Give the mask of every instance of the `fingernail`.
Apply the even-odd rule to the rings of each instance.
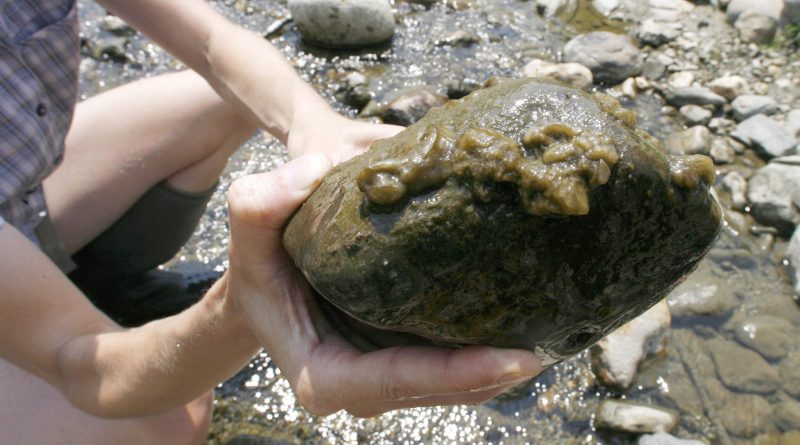
[[[283,173],[287,183],[294,191],[305,192],[317,187],[322,178],[328,171],[331,167],[331,163],[327,156],[315,153],[305,155],[295,159],[285,165]]]

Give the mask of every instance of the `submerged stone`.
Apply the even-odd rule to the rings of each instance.
[[[528,78],[502,81],[491,78],[482,89],[429,111],[425,117],[392,138],[376,141],[369,151],[335,167],[291,220],[284,234],[285,247],[314,288],[328,301],[351,317],[338,318],[340,322],[408,333],[445,345],[482,344],[530,349],[549,364],[582,350],[658,302],[693,269],[716,236],[720,221],[720,209],[707,190],[714,177],[713,162],[704,156],[668,157],[656,139],[635,127],[636,116],[609,96],[589,94],[554,81]]]

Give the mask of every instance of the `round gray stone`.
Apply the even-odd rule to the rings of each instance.
[[[617,84],[632,76],[636,76],[642,73],[643,59],[641,52],[631,41],[627,36],[601,31],[576,36],[564,46],[564,56],[566,61],[582,64],[590,69],[596,81],[611,84]]]
[[[294,20],[304,39],[314,44],[329,47],[360,47],[378,44],[389,40],[394,32],[395,21],[391,6],[387,0],[289,0],[288,5]]]

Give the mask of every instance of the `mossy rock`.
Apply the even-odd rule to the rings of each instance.
[[[504,80],[493,78],[480,90],[429,111],[425,117],[392,138],[376,141],[369,151],[335,167],[287,225],[283,243],[312,286],[332,305],[350,316],[337,319],[351,325],[352,318],[375,328],[413,334],[441,345],[487,344],[533,350],[548,365],[580,351],[659,301],[691,271],[713,243],[720,226],[720,209],[708,190],[714,179],[713,163],[705,156],[668,157],[658,141],[635,126],[636,116],[608,95],[586,93],[560,83],[541,79]]]

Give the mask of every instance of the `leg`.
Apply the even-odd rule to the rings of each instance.
[[[164,180],[175,189],[187,192],[201,192],[213,186],[231,154],[254,132],[255,126],[223,101],[199,75],[188,71],[139,81],[112,90],[94,97],[78,105],[66,143],[65,157],[62,163],[44,183],[49,209],[59,234],[69,252],[74,253],[109,227],[150,188]]]
[[[36,377],[0,359],[0,393],[3,401],[0,408],[0,445],[37,444],[69,445],[74,444],[171,444],[202,444],[207,434],[212,410],[211,392],[184,407],[161,415],[134,419],[110,420],[93,417],[75,408],[55,389]]]

